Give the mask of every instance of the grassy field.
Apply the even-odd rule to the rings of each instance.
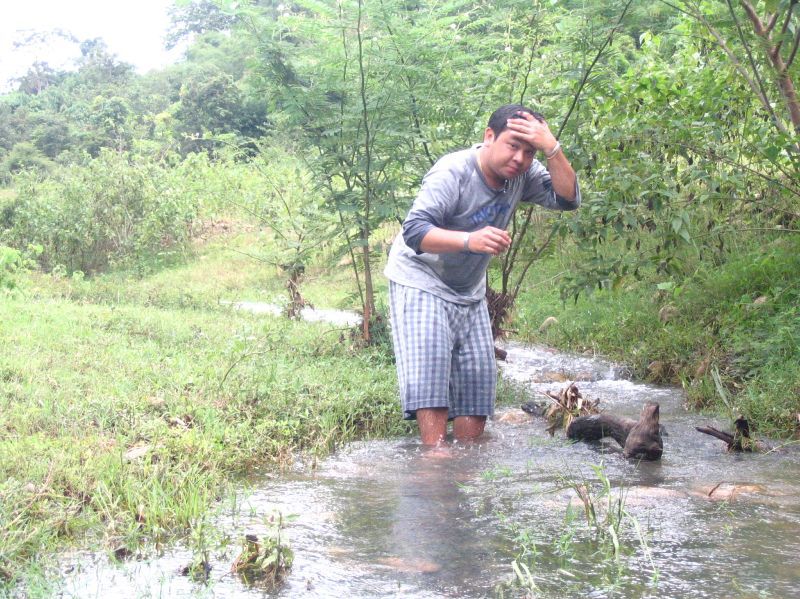
[[[196,527],[235,479],[255,469],[281,468],[299,455],[320,456],[348,440],[405,433],[396,398],[394,366],[388,346],[362,349],[346,329],[235,312],[222,300],[283,301],[282,283],[275,273],[242,253],[259,242],[256,232],[214,238],[189,262],[143,277],[120,273],[93,278],[33,274],[18,282],[17,288],[0,296],[0,411],[0,574],[7,590],[21,581],[30,589],[41,583],[41,566],[57,549],[75,543],[109,549],[170,540]],[[346,299],[344,279],[311,272],[307,295],[322,307],[349,307],[324,302],[327,287]]]

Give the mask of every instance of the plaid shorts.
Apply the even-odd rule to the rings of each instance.
[[[390,282],[390,307],[392,331],[400,394],[405,419],[414,419],[419,408],[449,408],[449,419],[459,416],[491,416],[494,410],[497,371],[494,354],[494,346],[486,300],[467,305],[455,304],[422,290]]]

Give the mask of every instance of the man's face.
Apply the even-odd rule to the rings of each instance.
[[[485,166],[497,180],[492,183],[497,183],[507,179],[512,179],[527,171],[531,165],[535,155],[535,149],[528,143],[520,139],[515,132],[505,128],[497,137],[490,127],[485,130],[484,143],[485,151],[483,155]]]

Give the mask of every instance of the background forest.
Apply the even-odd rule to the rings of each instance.
[[[335,444],[302,402],[326,396],[316,384],[387,399],[378,410],[330,412],[343,439],[374,429],[397,433],[385,323],[383,259],[424,173],[441,154],[478,142],[490,112],[501,103],[523,102],[544,114],[579,175],[584,203],[576,213],[520,212],[513,222],[514,249],[490,268],[490,285],[514,305],[503,326],[518,337],[624,360],[639,377],[684,385],[691,405],[748,417],[761,433],[790,437],[800,424],[800,110],[797,94],[800,11],[797,0],[608,1],[540,0],[302,0],[293,2],[201,0],[175,2],[169,44],[187,44],[184,61],[142,76],[110,54],[102,39],[78,41],[82,57],[74,70],[60,71],[38,62],[0,98],[0,303],[6,315],[0,329],[5,347],[18,346],[19,354],[0,357],[0,406],[40,393],[27,367],[37,362],[39,349],[23,350],[23,339],[64,335],[56,321],[79,328],[95,317],[105,332],[123,331],[149,340],[152,330],[164,334],[162,316],[142,316],[141,308],[194,310],[175,335],[200,353],[186,359],[201,365],[215,353],[205,335],[223,339],[223,326],[201,311],[217,309],[234,285],[283,297],[291,316],[309,299],[320,307],[357,308],[365,318],[345,357],[292,329],[315,359],[322,353],[384,372],[378,391],[362,378],[340,379],[350,367],[337,362],[306,375],[316,383],[281,391],[301,404],[295,416],[250,413],[265,387],[253,361],[283,346],[287,329],[275,330],[256,348],[243,332],[227,349],[207,390],[197,372],[165,399],[172,415],[216,431],[210,412],[191,411],[187,397],[208,392],[209,409],[247,414],[234,433],[218,431],[237,454],[211,459],[198,477],[269,455],[277,459],[296,447]],[[12,505],[3,533],[8,563],[30,558],[47,525],[11,533],[45,499],[35,494]],[[119,409],[134,422],[150,380],[138,371],[107,394],[135,387],[137,398]],[[140,501],[128,487],[107,495],[126,498],[97,510],[126,513],[132,527]],[[113,436],[122,425],[104,413],[82,429]],[[66,471],[63,499],[91,504],[80,484]],[[205,455],[201,439],[183,439],[174,448]],[[107,339],[85,348],[95,362],[114,370],[92,347],[116,343]],[[43,379],[50,387],[71,384],[72,372]],[[174,516],[147,521],[155,527],[192,521]],[[162,410],[164,398],[155,392],[146,410]],[[158,479],[159,488],[180,487],[174,480]],[[268,385],[285,384],[273,368]],[[23,466],[6,460],[7,476]],[[2,451],[25,456],[13,443]],[[558,324],[539,327],[551,315]],[[51,316],[35,317],[36,306]]]

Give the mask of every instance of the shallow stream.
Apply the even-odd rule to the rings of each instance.
[[[486,439],[474,446],[455,446],[447,457],[422,449],[414,438],[351,444],[314,467],[301,465],[285,476],[256,478],[216,520],[217,534],[230,539],[227,548],[211,547],[209,581],[197,583],[179,572],[193,557],[189,547],[174,547],[155,557],[133,558],[114,565],[105,555],[77,553],[64,560],[63,597],[230,597],[433,598],[512,597],[800,597],[800,452],[795,444],[761,454],[727,454],[722,442],[694,430],[703,423],[727,429],[730,423],[685,412],[683,390],[625,381],[624,370],[600,360],[511,344],[502,375],[536,394],[563,388],[565,380],[575,381],[585,398],[599,399],[601,409],[636,419],[644,401],[658,401],[666,433],[663,459],[649,463],[624,460],[614,444],[569,443],[562,430],[549,437],[543,419],[527,416],[515,407],[503,408],[487,427]],[[266,517],[276,511],[295,518],[286,523],[285,535],[296,557],[285,583],[272,593],[246,584],[229,570],[238,552],[238,540],[247,533],[264,534]],[[615,549],[602,505],[618,505],[624,502]],[[584,483],[600,524],[590,525],[574,489]],[[611,495],[603,496],[602,479],[611,483]],[[520,574],[517,578],[511,563],[516,557]]]

